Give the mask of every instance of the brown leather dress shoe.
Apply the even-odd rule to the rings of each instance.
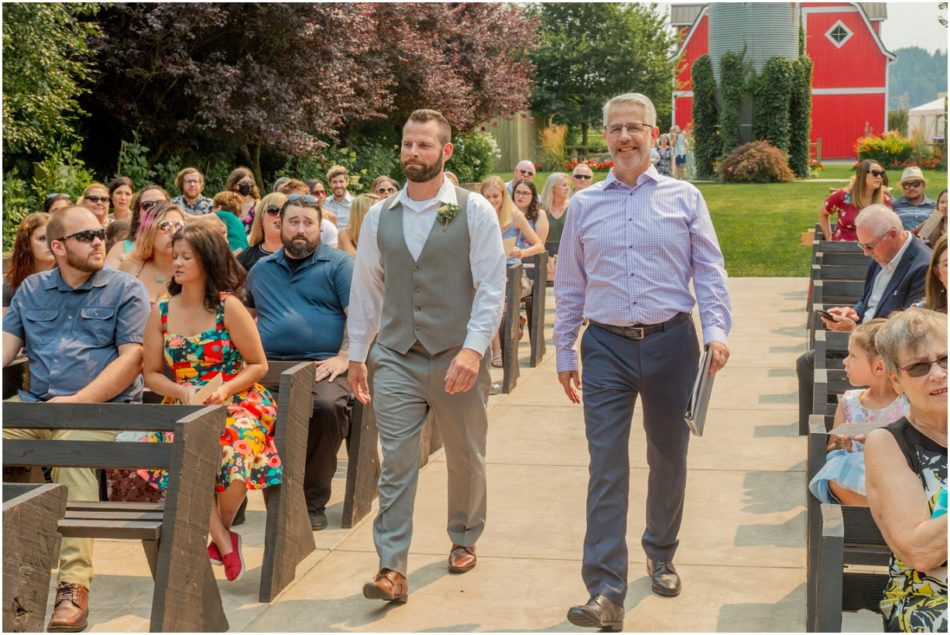
[[[666,561],[655,561],[651,559],[647,559],[647,570],[648,574],[651,578],[651,588],[653,592],[659,595],[667,597],[673,597],[678,595],[681,591],[681,581],[672,562]]]
[[[477,559],[474,546],[469,546],[453,545],[448,558],[448,571],[451,573],[463,573],[468,571],[475,567],[477,563]]]
[[[78,584],[60,583],[57,588],[54,612],[47,626],[47,632],[78,632],[83,630],[87,627],[88,607],[88,589]]]
[[[377,573],[373,581],[367,582],[363,588],[363,594],[365,598],[404,603],[408,601],[408,583],[405,576],[395,571],[383,568]]]

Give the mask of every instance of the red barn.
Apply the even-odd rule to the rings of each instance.
[[[806,51],[813,64],[811,141],[821,140],[821,158],[844,159],[855,157],[854,142],[869,128],[875,133],[884,132],[887,123],[888,65],[896,59],[895,55],[886,49],[880,38],[880,24],[886,17],[886,3],[815,2],[798,4],[799,18],[806,37]],[[674,4],[671,8],[671,23],[678,33],[676,88],[673,95],[673,122],[682,128],[692,122],[691,69],[696,59],[710,51],[708,4]],[[789,23],[788,29],[797,28],[795,24]],[[718,43],[719,49],[730,44]]]

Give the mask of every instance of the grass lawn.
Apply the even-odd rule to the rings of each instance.
[[[800,246],[800,233],[814,227],[823,201],[829,194],[829,188],[844,185],[853,173],[849,165],[827,165],[820,178],[842,179],[840,184],[809,180],[783,184],[741,184],[697,183],[711,212],[730,277],[771,276],[784,277],[807,276],[810,265],[810,248]],[[947,185],[947,172],[928,172],[924,173],[928,181],[927,194],[933,200]],[[900,171],[889,171],[888,175],[895,198],[901,195],[899,185]],[[549,173],[539,172],[534,179],[540,191]],[[594,172],[595,183],[606,177],[606,173]],[[512,178],[512,172],[499,174],[506,182]]]

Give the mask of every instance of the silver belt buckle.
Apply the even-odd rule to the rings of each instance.
[[[626,327],[630,335],[628,336],[632,339],[636,340],[640,340],[644,339],[645,335],[643,327]]]

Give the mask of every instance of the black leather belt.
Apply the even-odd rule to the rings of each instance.
[[[600,323],[593,320],[589,319],[590,324],[611,333],[630,340],[641,340],[651,334],[663,331],[684,321],[690,317],[690,313],[679,313],[672,318],[662,323],[650,325],[617,326]]]

